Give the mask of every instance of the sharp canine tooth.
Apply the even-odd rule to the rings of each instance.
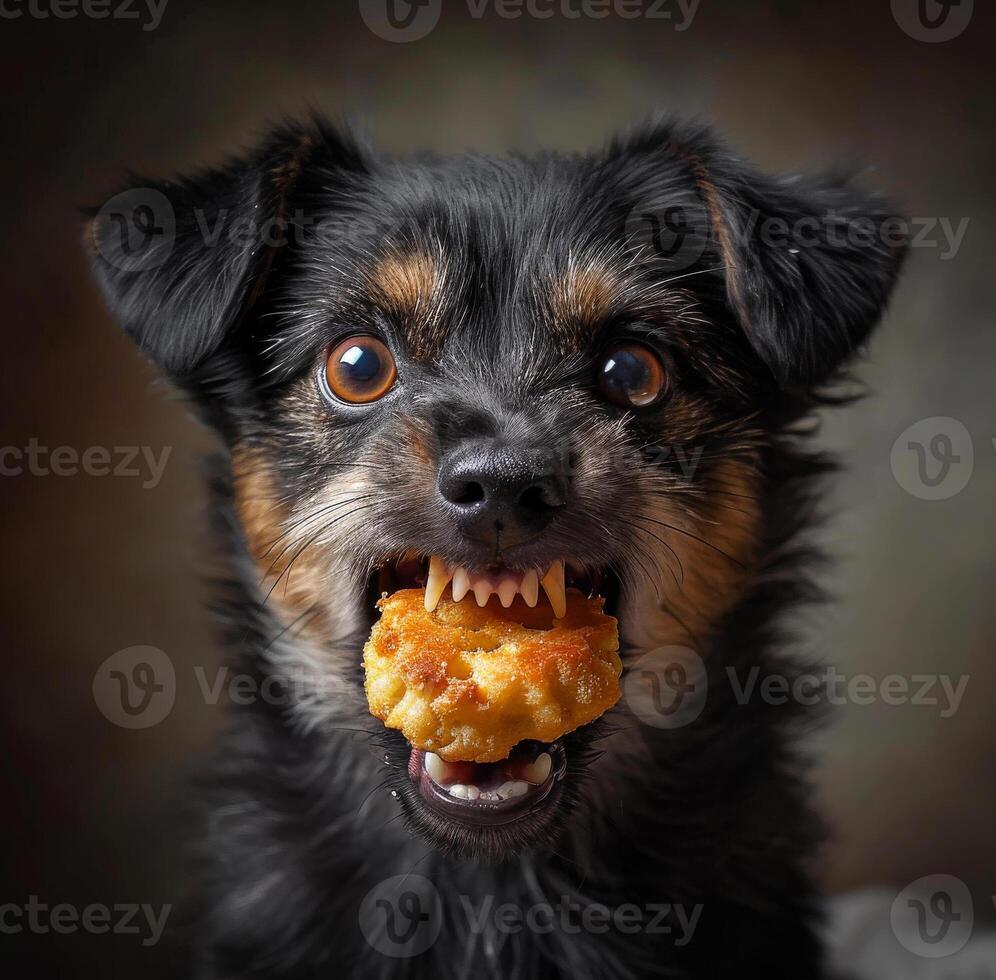
[[[427,611],[433,611],[436,607],[443,592],[452,577],[441,558],[433,556],[430,560],[428,577],[425,589],[424,605]]]
[[[437,755],[433,753],[426,753],[424,757],[424,767],[426,771],[437,784],[441,784],[445,777],[447,769],[446,763]]]
[[[474,592],[477,603],[480,607],[485,606],[492,591],[492,586],[489,580],[485,578],[482,578],[477,580],[474,586]]]
[[[551,756],[545,752],[538,756],[536,760],[524,769],[523,777],[531,783],[539,785],[543,783],[548,777],[552,768],[552,761]]]
[[[520,589],[522,595],[528,606],[535,607],[538,601],[539,587],[539,582],[538,573],[534,570],[530,570],[523,576]]]
[[[552,606],[555,618],[559,619],[565,617],[567,608],[563,561],[558,560],[553,562],[542,580],[541,584]]]
[[[502,606],[506,608],[510,607],[518,590],[518,585],[515,578],[510,577],[506,577],[501,582],[497,590]]]
[[[459,567],[454,570],[452,582],[453,586],[452,591],[454,601],[458,602],[461,601],[470,589],[470,577],[467,571],[463,567]]]

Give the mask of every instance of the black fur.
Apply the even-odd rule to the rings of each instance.
[[[321,661],[343,681],[342,706],[309,715],[298,690],[288,703],[258,702],[238,709],[207,781],[208,823],[194,939],[200,976],[233,978],[394,977],[636,978],[819,977],[822,972],[809,865],[819,841],[796,744],[809,710],[735,699],[727,668],[792,677],[799,668],[782,649],[781,613],[813,595],[805,574],[814,558],[799,535],[814,521],[814,483],[829,463],[804,448],[805,418],[879,317],[898,272],[902,251],[881,240],[774,244],[758,237],[759,219],[828,218],[831,224],[882,226],[889,206],[840,181],[766,178],[729,153],[702,127],[666,121],[649,126],[590,156],[390,160],[376,156],[322,122],[277,129],[259,150],[217,171],[173,183],[135,181],[167,196],[175,216],[177,236],[167,259],[133,271],[114,260],[114,226],[100,213],[92,225],[96,269],[110,304],[135,342],[198,404],[227,447],[213,474],[216,526],[232,568],[222,607],[240,666],[260,679],[287,669],[301,624],[281,621],[262,592],[232,501],[230,459],[248,448],[266,457],[282,502],[308,500],[355,460],[369,469],[364,519],[339,546],[349,567],[336,587],[347,593],[385,556],[409,548],[473,563],[479,552],[453,536],[399,450],[413,426],[438,453],[467,434],[543,434],[596,473],[563,523],[509,561],[525,567],[547,554],[615,567],[629,595],[650,577],[679,591],[688,571],[653,544],[645,515],[652,494],[691,514],[731,489],[709,482],[721,460],[744,462],[758,478],[759,540],[737,602],[694,638],[710,669],[709,697],[698,721],[677,730],[635,726],[622,709],[568,739],[570,770],[556,821],[510,837],[472,842],[422,815],[405,773],[407,748],[362,711],[360,651],[368,621],[344,618]],[[390,249],[446,256],[449,315],[439,349],[426,359],[404,354],[410,339],[363,295],[361,268]],[[562,894],[582,904],[701,907],[701,918],[688,944],[667,933],[581,930],[503,934],[492,922],[479,936],[469,930],[465,904],[557,902]],[[430,878],[441,895],[442,932],[428,952],[394,959],[370,945],[359,926],[360,902],[383,879],[410,873]],[[347,330],[385,334],[402,362],[402,388],[374,411],[357,411],[322,403],[313,376],[329,344]],[[541,300],[546,284],[577,257],[596,257],[626,279],[628,293],[586,340],[565,348],[544,325]],[[670,399],[645,413],[623,413],[600,402],[591,382],[592,361],[602,343],[635,333],[660,351],[673,379]],[[643,262],[627,237],[627,215],[677,203],[703,240],[691,269]],[[650,448],[700,446],[703,464],[690,475]],[[201,228],[244,222],[250,233],[207,246]],[[612,754],[626,737],[634,740],[631,754]]]

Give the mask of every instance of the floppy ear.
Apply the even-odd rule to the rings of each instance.
[[[907,224],[884,199],[854,188],[845,178],[775,178],[760,173],[724,149],[704,127],[661,125],[630,139],[628,151],[656,152],[659,166],[661,153],[682,165],[694,182],[709,232],[711,257],[723,271],[728,302],[753,348],[783,387],[814,386],[826,381],[866,339],[883,312],[898,275],[906,249]]]
[[[304,168],[311,166],[363,169],[362,154],[354,144],[317,120],[312,127],[289,125],[272,132],[261,147],[244,158],[188,178],[167,181],[135,179],[93,214],[88,231],[95,271],[110,309],[134,341],[170,377],[179,383],[192,377],[244,320],[261,292],[279,251],[288,241],[288,223],[294,219],[292,205]]]
[[[867,337],[880,318],[897,279],[905,251],[906,224],[883,199],[855,190],[842,180],[774,179],[752,172],[740,164],[717,162],[700,170],[697,179],[708,208],[726,278],[728,298],[752,346],[783,386],[814,386],[826,381]]]

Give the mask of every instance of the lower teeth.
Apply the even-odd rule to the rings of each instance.
[[[526,781],[517,780],[506,782],[494,790],[486,790],[482,792],[478,787],[472,784],[455,784],[448,788],[449,795],[458,799],[481,800],[495,802],[524,796],[530,790],[530,785]]]
[[[423,766],[432,782],[451,797],[460,800],[496,802],[523,797],[534,787],[544,784],[550,775],[552,768],[551,753],[543,751],[533,761],[527,762],[521,758],[507,760],[500,765],[504,772],[495,772],[496,764],[487,764],[484,768],[486,773],[484,787],[466,779],[474,773],[464,763],[447,763],[434,753],[428,752],[423,755]]]

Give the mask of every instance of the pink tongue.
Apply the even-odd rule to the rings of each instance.
[[[456,784],[473,784],[483,791],[498,787],[510,780],[527,780],[526,771],[539,753],[528,749],[516,747],[509,758],[495,763],[453,762],[442,760],[442,771],[431,774],[434,781],[445,788]]]
[[[528,765],[528,761],[524,759],[509,759],[494,763],[452,762],[444,762],[444,771],[440,779],[435,780],[445,788],[455,784],[473,784],[483,791],[497,788],[509,780],[522,779],[524,771]]]
[[[443,773],[440,781],[444,784],[463,783],[473,782],[476,778],[480,778],[492,764],[480,764],[469,762],[449,762],[443,761]]]

